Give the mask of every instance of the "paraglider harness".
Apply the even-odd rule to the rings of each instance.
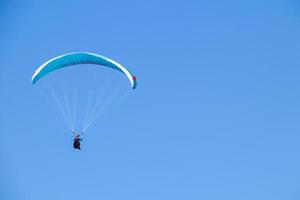
[[[73,145],[74,149],[76,149],[81,150],[80,143],[83,139],[83,133],[81,134],[77,134],[76,137],[74,131],[73,134],[73,139],[74,137],[73,141]]]

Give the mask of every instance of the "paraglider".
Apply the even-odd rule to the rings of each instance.
[[[75,132],[73,132],[73,138],[74,136],[73,141],[73,145],[74,149],[82,150],[81,149],[81,143],[79,142],[83,141],[83,136],[80,134],[75,134]]]
[[[136,89],[137,85],[137,80],[135,76],[126,68],[117,62],[111,59],[101,55],[87,52],[77,52],[73,53],[70,53],[55,57],[49,60],[36,69],[31,79],[32,84],[36,84],[39,80],[50,73],[63,68],[70,67],[76,65],[80,65],[89,64],[107,67],[122,73],[129,81],[131,90]],[[62,113],[72,132],[73,141],[73,145],[74,149],[81,149],[80,143],[83,139],[83,134],[90,125],[94,122],[98,115],[101,110],[97,111],[98,102],[95,103],[94,107],[91,112],[91,113],[87,115],[87,119],[84,123],[82,131],[75,135],[74,126],[75,120],[71,120],[71,115],[65,112],[62,104],[56,96],[55,91],[51,91],[54,99],[59,108]],[[70,106],[67,104],[65,110],[70,110]],[[67,100],[68,98],[65,93],[64,99]],[[87,106],[87,110],[89,110],[88,108],[94,106],[89,105]]]

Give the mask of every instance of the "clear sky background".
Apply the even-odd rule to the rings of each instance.
[[[160,0],[140,1],[135,0],[117,1],[86,0],[82,1],[2,1],[0,5],[0,107],[1,111],[0,180],[0,199],[17,200],[142,200],[221,200],[295,200],[300,198],[300,60],[300,3],[295,0],[209,1],[164,1]],[[138,76],[138,88],[123,101],[108,112],[89,129],[88,136],[83,143],[83,152],[73,151],[70,134],[57,108],[45,99],[30,82],[31,75],[37,67],[48,59],[61,54],[75,51],[88,51],[102,54],[115,59],[132,70]]]

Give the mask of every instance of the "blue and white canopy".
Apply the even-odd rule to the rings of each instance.
[[[66,67],[74,65],[85,64],[94,64],[109,67],[113,69],[117,70],[124,74],[129,80],[131,84],[131,89],[135,89],[137,85],[136,77],[125,68],[125,67],[113,60],[104,56],[92,53],[84,52],[74,52],[76,53],[71,53],[62,55],[49,60],[43,64],[38,68],[37,69],[32,77],[32,84],[35,84],[39,79],[55,70]]]

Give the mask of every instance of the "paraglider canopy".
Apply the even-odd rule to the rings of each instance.
[[[63,68],[70,67],[77,65],[90,64],[96,65],[95,69],[98,68],[99,74],[92,72],[94,74],[100,75],[102,76],[91,76],[92,74],[88,73],[88,77],[74,76],[63,77],[63,79],[59,79],[60,76],[53,76],[55,81],[51,82],[45,81],[47,87],[43,87],[44,84],[38,84],[43,88],[43,92],[49,90],[49,93],[53,99],[70,129],[73,133],[77,129],[82,127],[82,136],[90,126],[91,126],[106,107],[116,101],[120,101],[126,97],[130,92],[137,87],[136,77],[126,68],[117,62],[104,56],[97,54],[85,52],[75,52],[58,56],[49,60],[37,68],[34,73],[31,80],[32,84],[36,84],[40,79],[52,72]],[[103,73],[105,71],[115,74],[115,71],[121,72],[129,81],[131,87],[123,87],[123,79],[122,82],[122,87],[118,86],[118,79],[113,76]],[[114,84],[107,84],[104,78],[106,78]],[[80,77],[80,81],[77,81],[75,77]],[[79,67],[78,70],[72,71],[75,72],[80,73]],[[114,70],[104,70],[105,67]],[[74,123],[79,121],[79,125]],[[65,70],[70,72],[73,70]],[[120,76],[120,80],[124,78]],[[59,87],[55,87],[58,83]],[[122,89],[126,89],[123,92]],[[71,80],[76,80],[75,82]]]
[[[74,53],[71,53],[62,55],[54,58],[48,61],[43,64],[38,68],[37,69],[31,79],[32,84],[35,84],[39,79],[55,70],[69,66],[81,64],[93,64],[105,66],[119,71],[125,75],[129,80],[131,84],[131,89],[135,89],[137,85],[136,77],[131,73],[123,66],[117,62],[111,59],[104,56],[92,53],[84,52],[78,52]]]

